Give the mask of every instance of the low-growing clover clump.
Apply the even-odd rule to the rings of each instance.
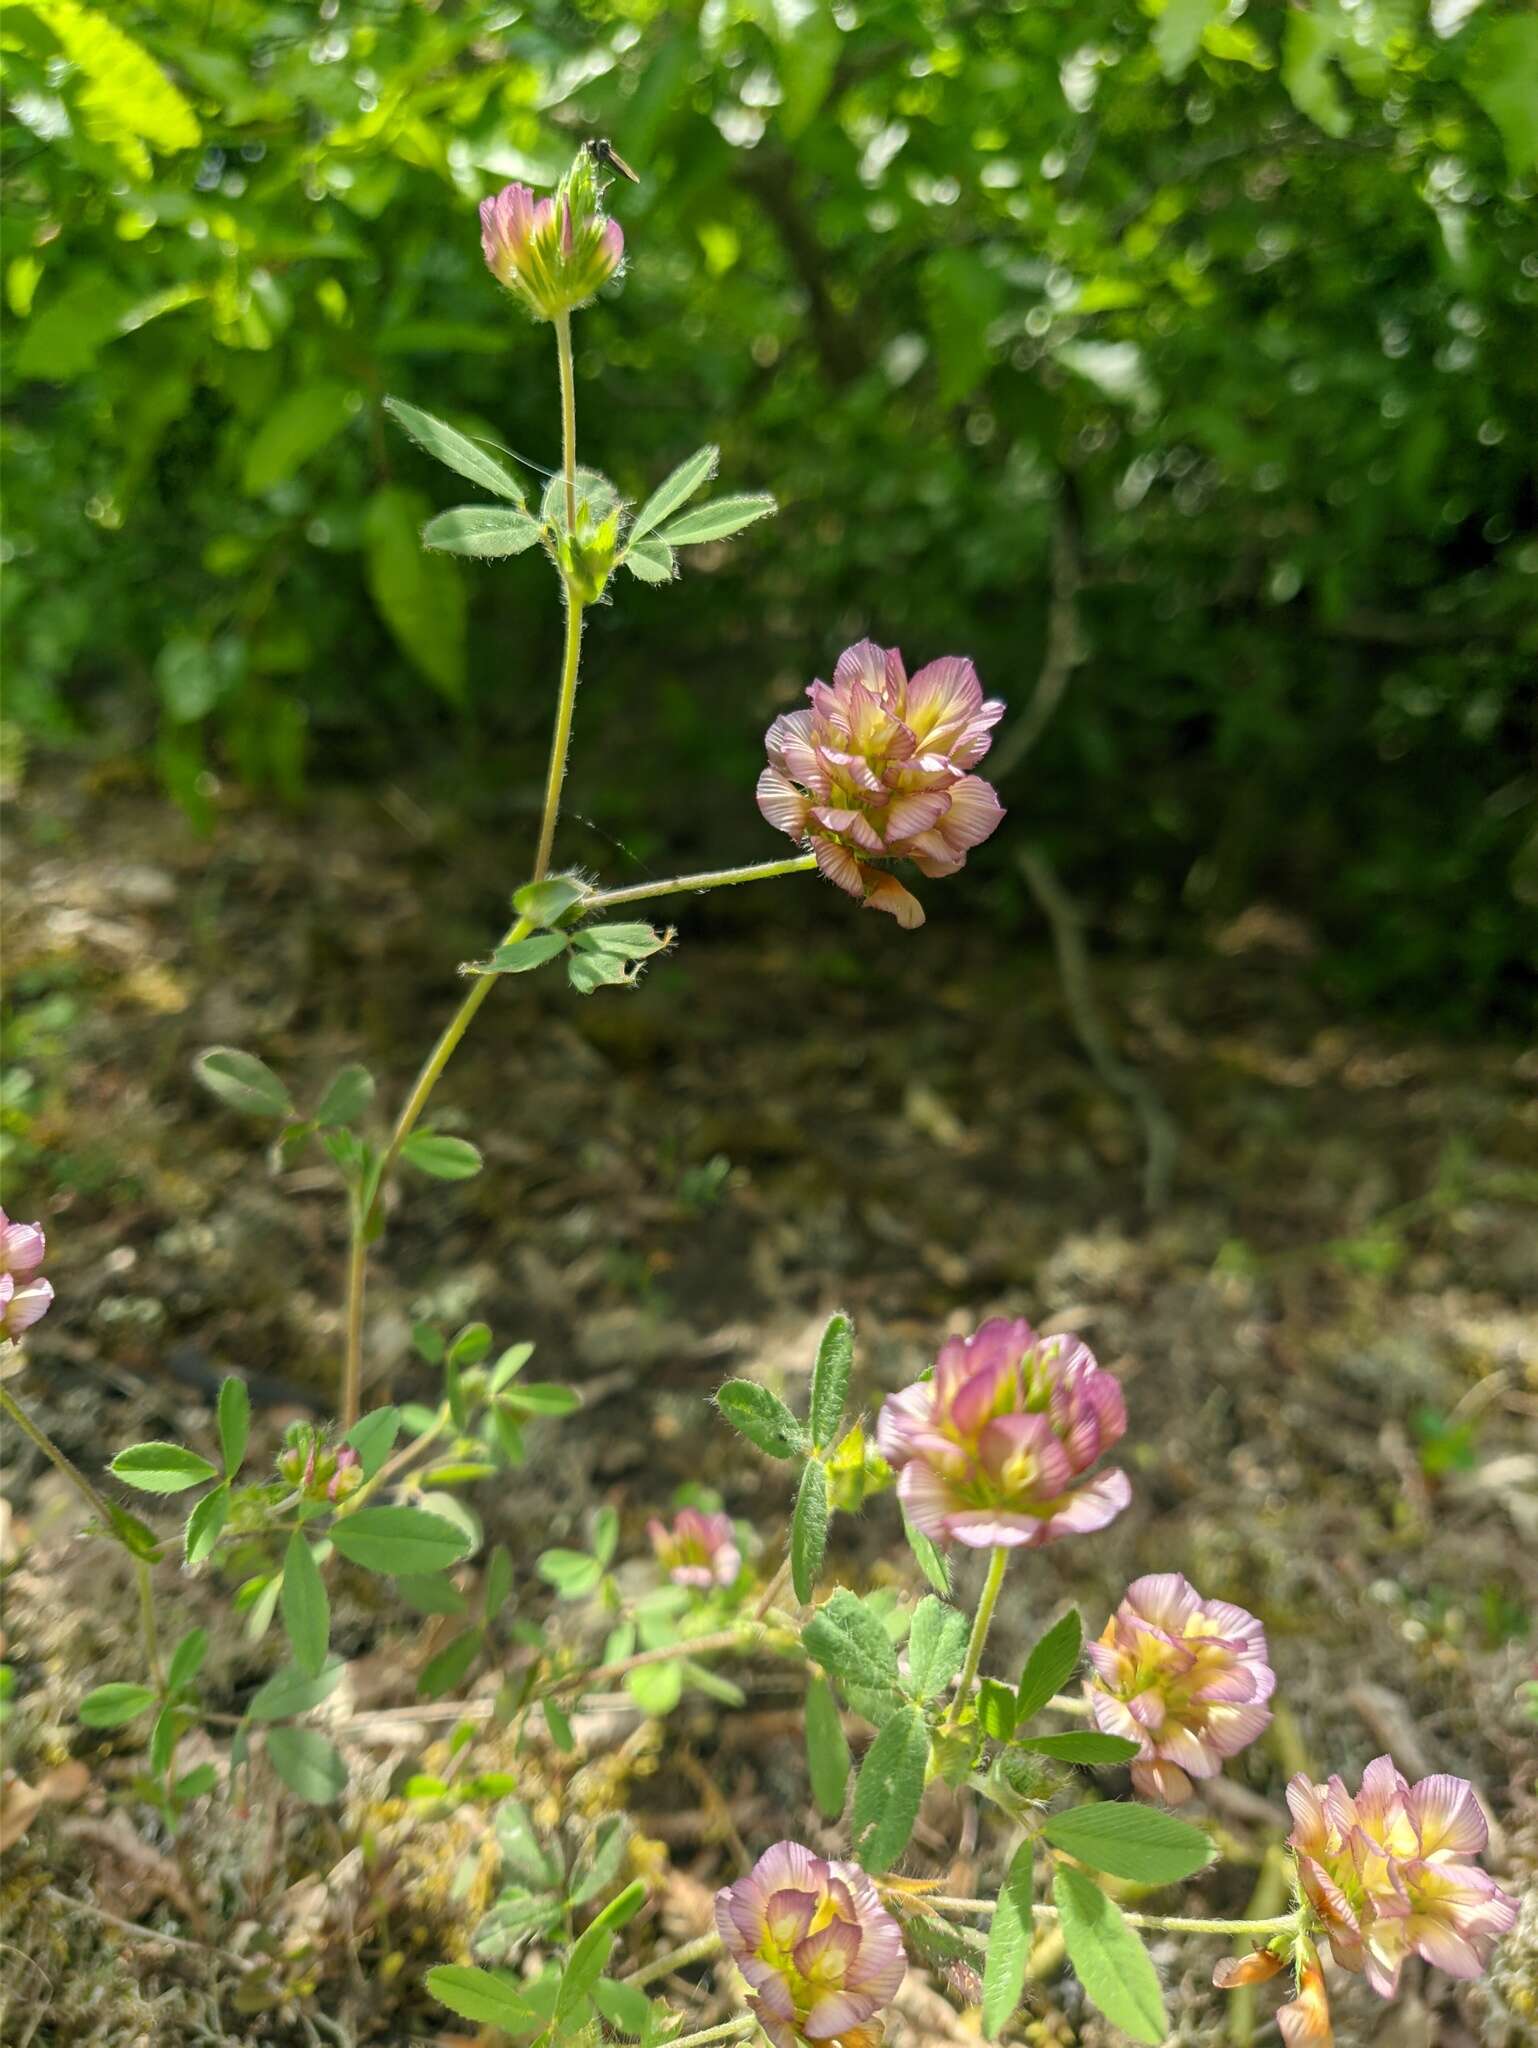
[[[498,1343],[486,1323],[414,1332],[432,1399],[364,1406],[368,1270],[400,1171],[455,1183],[484,1169],[475,1139],[430,1125],[426,1112],[458,1046],[500,980],[560,968],[577,996],[627,989],[677,934],[615,913],[647,901],[814,872],[910,929],[925,915],[898,870],[943,879],[1001,824],[1002,806],[976,769],[1004,712],[961,655],[907,670],[899,652],[862,640],[769,731],[758,808],[797,848],[782,859],[616,887],[552,868],[589,607],[610,601],[619,568],[649,587],[673,582],[680,550],[733,536],[776,508],[761,491],[698,500],[719,462],[714,445],[685,458],[638,509],[578,459],[571,316],[621,275],[624,235],[603,207],[612,150],[589,144],[550,198],[511,184],[480,209],[486,263],[514,301],[555,331],[563,464],[534,505],[509,461],[412,402],[386,407],[420,449],[490,497],[432,517],[423,544],[487,562],[541,546],[558,579],[566,625],[540,823],[530,863],[509,875],[510,922],[465,969],[468,989],[392,1119],[379,1120],[369,1070],[347,1064],[307,1107],[255,1053],[222,1046],[200,1056],[197,1077],[228,1110],[266,1125],[280,1165],[317,1150],[339,1179],[349,1229],[336,1417],[294,1425],[265,1460],[252,1457],[251,1401],[239,1376],[222,1385],[212,1441],[128,1444],[98,1481],[76,1469],[1,1381],[0,1409],[78,1489],[95,1535],[128,1553],[138,1584],[143,1658],[78,1701],[81,1724],[137,1746],[134,1792],[172,1829],[219,1825],[216,1804],[279,1796],[322,1810],[344,1807],[352,1767],[327,1705],[347,1674],[332,1616],[339,1591],[360,1586],[396,1628],[431,1628],[431,1651],[400,1664],[403,1688],[456,1714],[449,1769],[403,1786],[426,1815],[485,1807],[501,1860],[466,1960],[430,1968],[426,1989],[461,2018],[552,2048],[603,2028],[646,2045],[690,2048],[764,2032],[777,2048],[873,2048],[911,1959],[937,1968],[995,2039],[1020,2009],[1038,1925],[1054,1922],[1087,2000],[1136,2042],[1162,2043],[1173,2027],[1147,1929],[1211,1937],[1223,1988],[1292,1976],[1276,2022],[1291,2048],[1331,2039],[1323,1954],[1392,1999],[1409,1955],[1461,1977],[1479,1974],[1516,1917],[1515,1901],[1478,1865],[1487,1831],[1469,1785],[1448,1775],[1410,1785],[1381,1757],[1351,1795],[1340,1778],[1292,1781],[1291,1902],[1266,1916],[1200,1919],[1149,1908],[1218,1859],[1215,1833],[1171,1811],[1264,1730],[1276,1681],[1261,1620],[1165,1571],[1136,1579],[1089,1643],[1076,1608],[1055,1616],[1016,1673],[986,1667],[992,1624],[1044,1545],[1090,1541],[1130,1504],[1133,1482],[1114,1456],[1129,1426],[1122,1387],[1079,1339],[999,1316],[941,1342],[932,1372],[881,1401],[873,1432],[852,1405],[857,1345],[849,1317],[830,1318],[813,1360],[804,1415],[751,1377],[718,1389],[719,1416],[785,1476],[786,1537],[765,1552],[706,1488],[650,1506],[649,1559],[608,1505],[569,1543],[523,1558],[484,1538],[482,1518],[581,1398],[562,1381],[534,1379],[528,1342]],[[767,1662],[804,1697],[806,1801],[768,1826],[751,1871],[716,1894],[714,1929],[635,1968],[617,1946],[648,1900],[623,1819],[537,1828],[514,1769],[477,1763],[479,1731],[573,1755],[584,1703],[614,1697],[659,1724],[688,1698],[734,1712],[748,1696],[730,1667]],[[976,1861],[1005,1871],[993,1896],[951,1897],[902,1869],[933,1782],[964,1792],[990,1819]],[[205,1630],[165,1630],[177,1566],[218,1586],[270,1667],[233,1716],[207,1695]],[[928,1588],[920,1597],[827,1582],[835,1518],[870,1510]],[[0,1218],[0,1331],[10,1352],[53,1304],[40,1227]],[[715,1958],[741,1991],[742,2014],[699,2031],[646,1987]],[[951,1560],[987,1557],[974,1602],[956,1598]],[[222,1738],[221,1762],[182,1760],[192,1730]]]

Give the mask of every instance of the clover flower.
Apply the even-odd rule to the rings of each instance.
[[[993,1318],[968,1337],[949,1339],[941,1348],[932,1377],[886,1399],[877,1421],[877,1448],[898,1473],[898,1493],[910,1522],[931,1538],[979,1547],[1034,1547],[1105,1526],[1130,1502],[1130,1481],[1119,1469],[1086,1478],[1097,1459],[1123,1436],[1126,1420],[1121,1389],[1076,1336],[1039,1337],[1024,1319]]]
[[[709,1513],[688,1507],[679,1511],[671,1528],[654,1517],[647,1526],[656,1556],[670,1579],[678,1585],[706,1589],[732,1586],[740,1573],[742,1560],[730,1518],[723,1513]]]
[[[984,699],[972,661],[952,655],[930,663],[908,680],[899,651],[862,640],[839,657],[831,685],[815,680],[807,692],[813,707],[777,717],[765,738],[769,760],[757,786],[757,804],[768,823],[811,849],[822,872],[840,888],[911,929],[924,923],[924,908],[883,863],[907,857],[928,877],[957,873],[970,850],[992,834],[1004,814],[992,786],[970,771],[985,755],[1004,704]]]
[[[1272,1718],[1266,1703],[1275,1687],[1263,1626],[1243,1608],[1226,1602],[1205,1601],[1180,1573],[1144,1575],[1132,1583],[1098,1640],[1087,1647],[1094,1673],[1085,1684],[1086,1700],[1101,1731],[1139,1743],[1141,1754],[1130,1766],[1134,1787],[1141,1795],[1176,1804],[1192,1795],[1192,1779],[1216,1776],[1223,1762],[1255,1740]]]
[[[618,223],[604,215],[590,157],[583,151],[553,197],[538,198],[529,187],[512,182],[480,205],[483,251],[487,265],[499,282],[516,292],[536,318],[553,320],[585,304],[621,266],[625,239]]]
[[[38,1273],[47,1249],[44,1231],[38,1223],[13,1223],[0,1208],[0,1337],[15,1342],[49,1311],[54,1298],[54,1287]]]
[[[715,1921],[723,1946],[751,1988],[747,2003],[776,2048],[801,2048],[837,2038],[845,2048],[873,2048],[880,2031],[869,2024],[896,1994],[907,1968],[899,1926],[880,1902],[870,1878],[854,1864],[824,1861],[800,1844],[783,1840],[764,1853],[748,1876],[715,1894]]]
[[[1321,1786],[1298,1774],[1286,1790],[1295,1825],[1289,1838],[1305,1896],[1317,1915],[1336,1962],[1348,1970],[1363,1972],[1379,1996],[1393,1998],[1404,1962],[1412,1952],[1453,1977],[1474,1978],[1486,1968],[1493,1945],[1516,1923],[1517,1905],[1474,1860],[1486,1844],[1489,1830],[1468,1782],[1442,1773],[1411,1786],[1386,1755],[1368,1765],[1357,1796],[1350,1796],[1338,1775]]]

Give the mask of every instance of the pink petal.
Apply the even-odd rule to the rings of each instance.
[[[1476,1856],[1485,1848],[1488,1838],[1488,1825],[1469,1782],[1449,1774],[1437,1774],[1420,1781],[1409,1794],[1408,1807],[1419,1831],[1422,1856]]]
[[[819,834],[812,837],[813,849],[820,871],[837,886],[858,899],[864,900],[865,890],[862,870],[854,855],[842,845]]]
[[[922,904],[891,873],[867,870],[866,907],[892,915],[903,929],[916,929],[925,923],[925,914]]]
[[[18,1338],[47,1313],[54,1299],[54,1288],[46,1279],[36,1279],[15,1290],[4,1310],[3,1321],[4,1332],[14,1340]],[[6,1275],[5,1280],[10,1281],[11,1276]]]
[[[951,806],[938,826],[941,836],[954,853],[963,854],[988,838],[1003,819],[1005,811],[991,785],[977,776],[967,775],[954,785],[950,792]]]
[[[805,838],[811,803],[810,799],[794,786],[780,770],[770,766],[761,771],[756,788],[757,805],[766,821],[798,842]]]

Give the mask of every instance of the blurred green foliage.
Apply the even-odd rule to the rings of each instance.
[[[1515,1013],[1538,888],[1531,739],[1538,547],[1531,425],[1538,416],[1538,14],[1497,0],[1178,0],[526,0],[294,0],[3,0],[7,716],[43,743],[155,748],[164,785],[200,820],[220,776],[296,798],[305,783],[473,752],[493,789],[546,719],[557,616],[538,556],[484,570],[419,551],[418,524],[447,500],[442,475],[386,422],[380,400],[393,391],[541,464],[556,460],[553,351],[483,270],[474,203],[509,177],[549,185],[586,134],[609,134],[645,182],[614,191],[631,267],[579,323],[581,451],[634,496],[707,437],[733,489],[772,487],[786,512],[664,591],[630,589],[594,635],[610,682],[596,714],[604,823],[628,835],[677,787],[675,852],[705,820],[760,848],[747,796],[764,718],[863,630],[920,658],[972,651],[990,688],[1021,706],[1036,684],[1057,562],[1079,560],[1085,665],[1005,801],[1135,941],[1267,896],[1307,911],[1347,992],[1456,1020]],[[992,888],[1013,888],[1001,834]]]

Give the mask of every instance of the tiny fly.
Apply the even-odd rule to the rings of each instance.
[[[616,153],[608,139],[589,138],[584,145],[586,151],[596,165],[612,169],[630,182],[641,183],[638,174]]]

